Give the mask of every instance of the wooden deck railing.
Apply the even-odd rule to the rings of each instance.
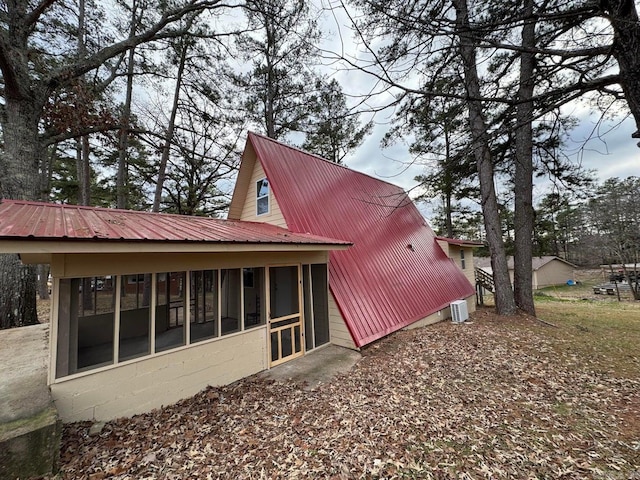
[[[475,277],[476,285],[479,285],[488,290],[494,293],[495,286],[493,276],[480,268],[475,268]]]

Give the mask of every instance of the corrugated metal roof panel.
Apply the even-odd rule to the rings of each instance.
[[[330,252],[330,288],[357,346],[365,345],[446,307],[451,301],[467,297],[474,293],[474,289],[464,275],[436,244],[433,232],[404,191],[398,187],[256,134],[250,133],[249,138],[266,173],[289,229],[298,232],[307,232],[353,242],[354,246],[347,250]]]
[[[0,238],[9,239],[26,238],[44,240],[89,240],[112,241],[235,243],[252,243],[340,245],[346,245],[348,242],[305,233],[294,233],[282,228],[263,223],[238,221],[111,209],[8,200],[3,200],[0,204]]]

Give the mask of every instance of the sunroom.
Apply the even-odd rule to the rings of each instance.
[[[64,421],[103,420],[144,412],[195,394],[208,385],[226,384],[302,355],[329,342],[327,251],[348,248],[349,243],[306,234],[297,234],[275,226],[257,223],[11,201],[0,203],[0,244],[2,253],[19,253],[24,263],[50,263],[53,280],[50,339],[51,352],[49,383],[58,412]]]

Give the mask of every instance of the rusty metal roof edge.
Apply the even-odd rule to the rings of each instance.
[[[60,242],[62,241],[72,243],[147,243],[151,244],[164,243],[175,245],[176,244],[209,244],[232,245],[236,244],[243,245],[306,245],[315,247],[322,246],[342,246],[347,248],[353,245],[352,243],[339,240],[326,242],[320,241],[311,243],[292,240],[293,241],[265,240],[215,240],[199,239],[193,240],[171,239],[161,239],[110,237],[70,237],[66,236],[60,237],[40,237],[33,235],[22,237],[4,235],[0,235],[0,240],[13,241],[18,240],[28,242]]]
[[[32,233],[23,236],[17,235],[0,235],[0,239],[11,240],[19,239],[26,240],[81,242],[115,242],[156,243],[161,242],[174,243],[247,244],[290,244],[337,245],[352,246],[353,242],[316,235],[307,232],[303,233],[294,232],[278,226],[260,222],[251,222],[205,217],[188,216],[173,214],[84,206],[71,205],[8,199],[0,199],[0,205],[11,205],[41,208],[50,208],[61,213],[64,220],[66,217],[64,212],[80,210],[89,213],[95,213],[102,222],[109,222],[104,217],[98,214],[131,216],[142,216],[146,218],[164,218],[174,219],[195,224],[189,226],[189,230],[196,231],[198,226],[202,227],[214,225],[220,227],[232,227],[246,232],[247,236],[254,237],[245,239],[239,238],[228,239],[224,238],[204,238],[200,235],[193,235],[193,238],[154,238],[135,236],[124,236],[112,227],[113,236],[101,236],[92,224],[90,229],[91,236],[75,237],[70,235],[65,221],[64,235],[36,235]],[[254,238],[259,236],[272,238]],[[156,227],[156,222],[152,222]]]

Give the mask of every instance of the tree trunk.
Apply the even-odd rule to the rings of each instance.
[[[533,105],[535,58],[527,49],[533,50],[535,46],[535,20],[533,16],[533,0],[525,0],[525,20],[522,32],[522,44],[523,50],[520,54],[520,73],[518,97],[520,103],[516,106],[515,157],[515,177],[514,181],[515,207],[514,226],[515,230],[514,257],[514,294],[516,306],[528,314],[535,315],[532,286],[532,241],[534,217],[534,210],[532,205],[533,187],[533,131],[532,127]]]
[[[452,0],[456,11],[456,25],[459,38],[459,49],[463,62],[465,87],[469,97],[468,104],[469,123],[480,184],[481,202],[486,232],[491,258],[495,287],[496,310],[499,315],[512,315],[516,310],[513,292],[507,266],[507,262],[496,195],[494,185],[494,171],[489,143],[487,136],[486,122],[484,118],[480,98],[480,84],[477,70],[475,45],[469,22],[467,0]]]
[[[40,111],[36,100],[29,98],[16,98],[7,94],[4,115],[2,119],[4,142],[4,150],[2,158],[0,185],[0,198],[24,200],[40,200],[41,179],[39,168],[42,153],[38,135],[38,122]],[[18,256],[14,254],[1,254],[0,259],[0,328],[6,328],[37,323],[36,296],[36,285],[37,277],[35,265],[22,265]]]
[[[152,208],[152,212],[159,212],[163,188],[166,176],[166,170],[175,128],[175,121],[179,104],[180,91],[182,86],[182,79],[186,61],[186,57],[188,49],[186,42],[182,41],[177,75],[172,108],[171,112],[164,145],[163,147],[161,159],[158,170],[158,177],[155,190],[154,200]]]
[[[451,157],[451,145],[452,139],[445,121],[444,129],[445,145],[445,159],[443,171],[444,181],[443,196],[444,194],[445,222],[445,227],[447,238],[453,238],[454,236],[452,214],[452,201],[453,181],[452,176],[450,173],[452,160]]]
[[[276,77],[275,67],[272,63],[272,52],[276,47],[276,40],[274,35],[272,23],[276,20],[265,14],[266,46],[266,53],[265,57],[266,63],[266,83],[265,114],[265,127],[267,137],[278,140],[278,136],[276,130],[275,105],[275,99],[276,95],[275,90]]]
[[[76,166],[78,182],[78,204],[86,206],[90,205],[90,178],[89,153],[89,143],[87,135],[76,139]]]
[[[77,154],[76,163],[78,183],[78,204],[87,206],[91,203],[90,194],[90,186],[91,182],[90,175],[89,152],[89,139],[86,135],[77,139]],[[79,60],[86,56],[87,52],[85,40],[86,31],[85,12],[85,0],[79,0],[78,9],[77,55]],[[79,80],[84,84],[84,76]]]
[[[614,31],[613,54],[618,63],[624,97],[635,120],[637,129],[633,136],[635,138],[640,138],[640,20],[634,0],[603,0],[600,4],[608,16]]]
[[[48,278],[50,269],[48,265],[42,264],[37,265],[38,287],[38,294],[41,300],[49,300],[50,297],[49,294]]]
[[[34,324],[38,324],[36,304],[36,286],[37,280],[36,269],[35,265],[22,265],[18,255],[2,254],[0,258],[0,328],[8,328]]]
[[[119,139],[119,147],[118,164],[116,180],[116,198],[117,208],[122,209],[126,209],[128,205],[128,194],[127,187],[128,179],[127,170],[129,129],[131,118],[131,109],[133,86],[135,52],[135,48],[130,48],[128,54],[126,96],[121,117],[121,127]],[[135,37],[138,23],[137,10],[137,2],[134,0],[131,9],[131,18],[129,38]]]
[[[38,122],[40,113],[35,105],[35,101],[31,99],[14,99],[7,97],[5,106],[6,116],[3,122],[4,151],[2,165],[2,177],[0,181],[0,193],[2,198],[25,200],[36,200],[40,198],[41,181],[39,174],[40,159],[42,154],[38,134]]]
[[[125,104],[124,104],[120,122],[121,126],[120,134],[119,138],[118,163],[116,182],[117,208],[126,210],[128,201],[127,184],[127,179],[128,141],[131,112],[134,66],[134,48],[129,51],[128,59],[127,80]]]

